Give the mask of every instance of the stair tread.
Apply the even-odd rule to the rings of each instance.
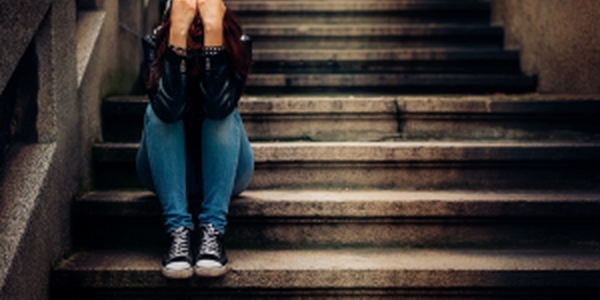
[[[368,12],[381,11],[385,12],[390,11],[431,10],[490,10],[490,5],[484,2],[464,1],[400,1],[396,0],[378,1],[377,2],[361,0],[362,1],[262,1],[233,1],[229,0],[226,5],[231,9],[239,13],[250,12],[321,12],[325,11],[330,12],[359,12],[363,13]]]
[[[403,141],[401,142],[253,142],[252,147],[256,163],[291,162],[352,162],[356,163],[365,162],[425,162],[448,161],[452,162],[485,161],[569,161],[598,160],[597,154],[600,149],[600,142],[523,142],[501,141],[486,142],[482,141]],[[94,146],[96,162],[126,162],[133,161],[139,145],[138,143],[104,143]]]
[[[239,105],[240,114],[287,114],[320,113],[324,114],[339,113],[455,113],[472,113],[492,114],[496,113],[529,114],[535,113],[548,114],[571,114],[575,113],[586,114],[600,113],[600,95],[560,95],[526,94],[524,95],[498,95],[480,96],[446,95],[442,96],[428,95],[421,96],[383,95],[374,96],[358,95],[345,96],[339,95],[319,95],[311,96],[297,95],[275,96],[271,95],[257,96],[242,96]],[[141,106],[138,110],[110,109],[109,114],[129,113],[133,111],[143,114],[143,109],[149,101],[146,96],[117,96],[104,100],[104,107],[123,105]]]
[[[234,250],[228,251],[232,270],[221,279],[202,282],[203,287],[218,288],[410,288],[490,287],[555,287],[592,286],[597,287],[600,283],[597,279],[600,274],[600,251],[522,250],[417,250],[395,249],[358,249],[354,250]],[[174,286],[160,274],[160,253],[146,252],[97,251],[75,254],[54,270],[56,282],[59,286],[104,288],[161,287]]]
[[[330,218],[425,218],[498,217],[600,217],[600,191],[468,191],[464,190],[440,191],[367,190],[339,191],[297,190],[249,190],[231,200],[230,217],[307,218],[319,219]],[[76,201],[78,216],[160,216],[158,201],[154,193],[147,191],[98,191]],[[190,201],[202,201],[193,197]]]
[[[294,24],[290,25],[286,24],[246,24],[244,27],[246,33],[252,37],[263,36],[276,36],[280,37],[291,36],[309,36],[318,37],[329,36],[350,37],[365,36],[372,37],[379,36],[383,37],[392,36],[413,36],[446,35],[471,35],[502,36],[503,32],[502,27],[489,25],[469,24]]]
[[[472,60],[519,60],[519,55],[518,51],[497,49],[445,48],[416,48],[412,49],[354,49],[348,50],[318,49],[257,49],[253,51],[253,61],[258,62],[264,61],[285,60],[302,60],[306,61],[317,60],[346,61],[377,61],[381,60],[394,61],[404,61],[425,60],[429,61]]]
[[[508,86],[531,88],[535,88],[535,78],[526,75],[516,74],[415,74],[375,73],[363,74],[359,73],[333,74],[262,74],[253,74],[248,80],[248,87],[336,87],[340,88],[361,87],[373,87],[386,86],[398,88],[406,86],[433,87],[440,86],[444,87],[487,86],[495,87]]]

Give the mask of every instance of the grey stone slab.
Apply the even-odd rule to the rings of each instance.
[[[586,191],[401,191],[380,190],[360,191],[272,190],[250,190],[231,200],[228,217],[229,222],[225,243],[229,249],[257,248],[262,249],[285,249],[375,247],[480,248],[518,249],[523,248],[535,249],[558,248],[597,249],[600,244],[600,232],[596,231],[600,209],[598,193]],[[153,193],[145,191],[133,192],[105,191],[91,194],[75,202],[74,215],[78,249],[162,249],[166,246],[159,201]],[[198,214],[202,199],[190,196],[189,209],[194,216]]]
[[[373,96],[359,95],[303,96],[299,95],[281,96],[243,96],[239,108],[247,133],[252,140],[290,140],[335,141],[427,140],[432,139],[445,140],[571,140],[580,141],[600,139],[600,125],[598,115],[600,111],[600,96],[550,95],[527,94],[522,95],[464,96],[412,96],[390,95]],[[106,140],[129,142],[139,140],[142,127],[142,117],[148,101],[145,97],[115,97],[104,101],[103,110],[105,121],[104,131]]]
[[[272,163],[302,163],[335,162],[346,163],[425,162],[495,162],[504,161],[508,162],[561,161],[580,161],[584,160],[593,161],[597,160],[597,152],[600,147],[600,143],[593,142],[462,142],[426,141],[426,142],[291,142],[252,143],[252,147],[254,154],[255,162],[259,164]],[[104,143],[94,146],[96,162],[133,162],[139,146],[137,143]]]
[[[16,2],[10,1],[2,1],[0,9],[0,43],[3,47],[0,47],[0,78],[0,93],[2,93],[20,59],[24,53],[28,45],[30,44],[50,6],[50,1],[44,0],[39,1],[20,1]]]
[[[463,189],[467,188],[482,189],[594,189],[598,187],[598,143],[592,142],[431,142],[288,142],[254,143],[255,171],[250,185],[250,189],[300,189],[305,188],[328,189],[368,189],[372,188],[395,189]],[[127,144],[108,143],[97,145],[94,150],[97,173],[97,182],[101,188],[123,188],[140,186],[130,180],[136,180],[133,164],[138,146],[134,143]]]
[[[450,2],[444,1],[379,1],[375,2],[369,1],[269,1],[234,1],[230,0],[226,1],[229,8],[237,12],[300,12],[304,13],[309,12],[336,12],[340,11],[345,12],[349,11],[354,12],[391,11],[395,11],[436,10],[479,10],[490,10],[489,4],[484,2],[462,1],[454,1]]]
[[[515,217],[594,217],[600,215],[600,193],[588,191],[404,191],[378,190],[360,191],[274,190],[251,190],[233,198],[231,203],[230,217],[294,218],[298,217],[320,219],[333,218],[394,218]],[[131,192],[97,191],[77,201],[77,213],[87,216],[131,216],[159,216],[158,200],[153,193],[146,191]],[[193,201],[202,201],[194,198]]]
[[[77,46],[77,85],[80,86],[94,50],[96,47],[105,20],[106,12],[102,11],[83,11],[78,13],[76,34]]]
[[[508,61],[518,61],[518,52],[499,49],[457,49],[418,48],[414,49],[377,49],[373,50],[359,49],[340,50],[322,49],[258,49],[253,52],[253,60],[255,63],[265,61],[370,61],[463,61],[481,61],[485,60]]]
[[[416,24],[394,24],[390,25],[374,24],[342,24],[326,25],[318,24],[290,25],[278,24],[274,25],[266,24],[249,24],[244,27],[247,33],[251,36],[276,36],[280,37],[293,36],[325,37],[338,36],[344,37],[373,36],[391,37],[406,36],[436,36],[445,35],[454,36],[458,35],[465,36],[502,36],[502,28],[488,25],[465,25],[443,24],[426,25]]]
[[[62,288],[159,288],[252,289],[291,289],[310,290],[340,288],[350,289],[441,288],[467,289],[472,288],[529,288],[533,287],[592,288],[597,289],[600,261],[598,252],[558,251],[511,251],[427,250],[366,249],[362,250],[313,251],[229,251],[229,257],[232,270],[223,277],[215,280],[194,280],[178,283],[169,281],[160,275],[160,258],[158,254],[118,252],[96,252],[76,254],[55,269],[54,273],[57,285]]]
[[[256,163],[306,162],[406,162],[469,161],[541,161],[596,160],[600,143],[522,142],[433,142],[324,142],[318,143],[302,142],[280,143],[256,143],[252,145]]]
[[[442,91],[463,88],[464,92],[470,89],[486,89],[500,91],[514,89],[520,89],[524,91],[532,91],[535,84],[534,78],[523,75],[499,74],[403,74],[372,73],[370,74],[254,74],[248,81],[249,92],[255,93],[262,88],[285,88],[299,93],[301,87],[310,92],[310,88],[331,88],[333,92],[348,89],[357,91],[363,88],[380,88],[399,92],[404,88],[427,88],[431,91],[437,89]]]
[[[403,113],[448,113],[481,114],[508,113],[519,114],[571,114],[575,113],[584,114],[596,114],[600,112],[600,95],[562,95],[558,94],[552,95],[538,94],[513,95],[500,95],[484,96],[470,95],[448,96],[398,96],[397,100],[399,110]]]

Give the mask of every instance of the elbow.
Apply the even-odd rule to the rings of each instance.
[[[157,116],[163,121],[167,123],[174,123],[183,118],[185,107],[185,101],[174,101],[159,89],[158,93],[155,94],[151,99],[151,104],[154,111]]]

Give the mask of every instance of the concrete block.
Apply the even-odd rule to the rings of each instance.
[[[334,251],[230,251],[231,271],[220,279],[195,279],[178,282],[169,281],[160,275],[160,256],[153,253],[102,252],[77,254],[54,271],[58,285],[63,293],[83,297],[100,289],[111,288],[113,292],[135,293],[139,296],[147,295],[147,288],[152,287],[152,293],[165,289],[165,297],[177,289],[181,294],[208,297],[263,296],[275,298],[280,297],[307,297],[322,299],[333,296],[349,297],[350,293],[360,298],[386,299],[411,295],[411,291],[427,291],[428,295],[447,296],[457,293],[469,295],[475,291],[487,293],[502,290],[518,297],[546,296],[548,289],[561,288],[555,295],[598,294],[598,254],[594,252],[544,251],[486,251],[383,250],[366,249],[362,250]],[[234,295],[223,294],[224,290],[237,291]]]

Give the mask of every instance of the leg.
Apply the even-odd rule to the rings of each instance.
[[[137,171],[140,179],[145,186],[157,194],[161,204],[168,233],[181,226],[193,229],[193,223],[188,210],[186,176],[188,160],[186,156],[183,122],[179,121],[175,123],[165,123],[156,116],[151,106],[148,104],[144,120],[144,128],[136,162]]]
[[[214,120],[206,119],[203,124],[202,149],[202,164],[204,195],[203,210],[199,218],[201,225],[212,224],[219,232],[224,232],[227,221],[228,207],[231,196],[242,192],[248,185],[254,169],[254,162],[252,152],[237,109],[223,120]]]

